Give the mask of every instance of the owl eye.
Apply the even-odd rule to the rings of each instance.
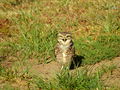
[[[66,36],[67,38],[71,38],[71,36]]]
[[[69,37],[71,36],[67,36],[67,38]]]

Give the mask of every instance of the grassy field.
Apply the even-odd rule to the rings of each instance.
[[[0,88],[7,90],[19,90],[19,85],[23,86],[22,88],[33,90],[42,89],[49,90],[53,89],[70,90],[103,90],[102,82],[100,79],[102,70],[94,75],[90,75],[90,76],[86,74],[87,70],[78,71],[73,77],[67,70],[60,73],[56,79],[50,82],[47,82],[36,76],[32,76],[29,71],[32,66],[36,64],[48,63],[55,60],[54,51],[54,47],[56,43],[56,36],[58,32],[65,31],[71,32],[73,36],[73,39],[76,50],[76,54],[79,56],[83,56],[84,58],[82,61],[82,66],[90,64],[94,64],[106,59],[112,60],[111,59],[120,55],[120,0],[0,0],[0,61],[1,65],[0,66]],[[34,60],[34,63],[30,63],[30,60]]]

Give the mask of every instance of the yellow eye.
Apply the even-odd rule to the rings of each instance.
[[[65,37],[70,38],[72,37],[69,35]]]
[[[67,38],[69,37],[71,36],[67,36]]]

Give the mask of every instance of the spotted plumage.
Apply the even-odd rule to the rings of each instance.
[[[67,66],[65,67],[70,67],[71,63],[72,62],[75,55],[75,50],[73,44],[72,37],[71,33],[67,32],[62,32],[58,34],[57,42],[58,40],[58,42],[55,47],[55,51],[56,61],[62,65],[62,67]]]

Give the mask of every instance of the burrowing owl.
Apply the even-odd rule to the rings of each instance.
[[[70,68],[71,62],[72,62],[75,55],[75,50],[73,44],[72,37],[71,33],[67,32],[62,32],[58,34],[58,40],[57,38],[58,42],[56,45],[55,50],[56,61],[57,60],[62,66],[62,68],[65,66],[69,68]]]

